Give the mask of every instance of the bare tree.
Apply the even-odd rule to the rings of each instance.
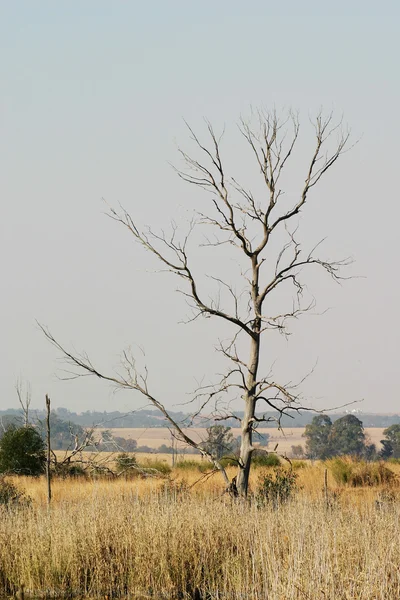
[[[23,418],[24,426],[27,427],[29,426],[29,413],[31,401],[31,386],[29,382],[25,383],[21,378],[16,381],[15,387],[20,405],[23,413]]]
[[[51,448],[53,470],[57,474],[68,473],[68,470],[74,465],[81,467],[89,473],[93,471],[109,471],[108,463],[112,462],[115,457],[106,452],[102,457],[99,447],[101,443],[101,437],[97,430],[97,424],[91,427],[85,428],[81,434],[74,432],[70,425],[70,431],[71,441],[61,456],[61,452],[57,455]]]
[[[273,330],[286,333],[289,320],[300,316],[314,307],[313,299],[307,300],[303,277],[304,272],[312,267],[322,269],[335,280],[341,279],[340,269],[351,262],[346,259],[335,262],[324,260],[317,254],[321,242],[307,252],[297,236],[297,217],[308,200],[311,191],[348,148],[349,133],[329,115],[318,114],[313,124],[315,141],[306,166],[305,179],[292,202],[286,200],[281,184],[299,138],[300,126],[297,114],[290,112],[282,118],[275,112],[258,111],[250,121],[240,120],[239,130],[255,161],[263,191],[254,193],[228,174],[222,157],[221,142],[211,125],[207,123],[208,143],[203,143],[192,128],[187,126],[197,154],[191,155],[180,149],[184,167],[175,171],[185,182],[207,192],[208,206],[198,211],[185,236],[173,223],[170,234],[154,232],[151,228],[141,229],[132,215],[122,207],[118,210],[110,207],[109,216],[128,230],[133,237],[169,271],[180,279],[181,289],[193,311],[191,321],[201,316],[218,318],[232,327],[232,335],[228,341],[219,341],[219,350],[228,363],[226,372],[217,384],[198,388],[193,397],[201,407],[193,412],[193,418],[212,406],[219,420],[234,418],[241,422],[241,444],[236,482],[239,495],[247,496],[254,433],[260,423],[273,420],[280,426],[281,417],[303,408],[297,386],[278,382],[271,375],[260,372],[260,356],[264,334]],[[124,374],[109,375],[99,372],[86,354],[76,355],[65,349],[46,328],[42,327],[46,336],[76,369],[71,376],[90,374],[106,380],[118,387],[137,391],[162,412],[178,438],[208,456],[222,473],[228,485],[229,481],[222,466],[173,419],[162,402],[150,392],[147,368],[140,372],[134,359],[126,352],[123,356]],[[211,278],[220,287],[216,299],[209,300],[194,269],[189,248],[194,232],[201,225],[212,231],[202,245],[216,247],[227,244],[239,253],[238,260],[247,263],[241,277],[242,288],[238,290],[221,276]],[[266,303],[282,288],[291,299],[290,305],[270,316],[272,302]],[[221,408],[221,398],[223,394],[231,400],[242,398],[243,414],[238,415],[229,409],[230,401]],[[268,411],[275,411],[275,417],[256,410],[258,406],[266,406]]]

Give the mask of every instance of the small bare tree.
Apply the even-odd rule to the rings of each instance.
[[[71,442],[63,452],[59,451],[58,455],[51,449],[53,470],[57,474],[68,473],[68,470],[74,465],[81,467],[89,473],[93,471],[102,471],[107,472],[110,470],[107,465],[112,462],[113,458],[107,453],[102,457],[99,448],[101,441],[101,437],[97,429],[97,425],[91,427],[85,428],[81,434],[74,432],[70,425],[70,432]]]
[[[306,298],[302,274],[310,268],[320,268],[335,280],[341,279],[340,268],[350,262],[346,259],[335,262],[324,260],[316,253],[320,243],[307,252],[297,237],[297,217],[306,203],[311,191],[348,147],[349,132],[343,130],[341,122],[335,123],[332,115],[318,114],[314,122],[315,142],[306,167],[304,182],[291,203],[286,201],[281,183],[299,138],[300,126],[298,116],[290,111],[283,119],[274,112],[258,111],[250,121],[240,120],[239,130],[255,161],[264,191],[256,194],[228,175],[222,156],[221,141],[207,122],[208,143],[203,143],[194,131],[187,126],[198,154],[191,155],[180,149],[184,167],[176,172],[188,184],[209,192],[207,208],[202,208],[190,224],[189,233],[184,236],[174,223],[170,235],[140,228],[135,218],[125,209],[110,209],[109,216],[127,229],[133,237],[169,271],[180,279],[181,289],[193,311],[192,320],[202,316],[220,319],[232,327],[232,335],[228,341],[220,341],[218,348],[228,363],[227,371],[216,385],[199,388],[193,398],[200,401],[200,408],[193,413],[193,418],[212,403],[219,420],[234,418],[241,422],[241,442],[236,482],[238,492],[243,498],[247,495],[254,434],[260,422],[275,420],[280,425],[281,416],[303,408],[296,386],[279,383],[272,375],[260,372],[260,357],[264,335],[274,329],[285,334],[288,321],[312,309],[315,301]],[[126,351],[123,356],[124,375],[109,375],[99,372],[86,354],[76,355],[65,349],[46,328],[42,327],[46,336],[78,370],[73,375],[89,373],[123,388],[137,391],[163,413],[178,438],[208,456],[222,473],[228,485],[229,481],[219,461],[194,440],[171,416],[161,401],[150,392],[147,369],[139,371],[133,358]],[[242,272],[242,287],[239,291],[222,276],[211,278],[220,288],[215,300],[209,300],[193,267],[189,245],[198,226],[205,226],[213,232],[202,245],[217,247],[225,243],[240,253],[238,260],[248,264]],[[269,300],[282,288],[291,299],[289,307],[285,306],[275,314],[270,314],[272,304]],[[223,393],[233,399],[242,398],[243,415],[233,414],[227,402],[223,411],[219,401]],[[276,412],[276,417],[257,411],[257,407],[263,405]]]
[[[21,378],[16,381],[15,387],[17,394],[19,403],[22,409],[24,426],[27,427],[29,426],[29,413],[31,401],[32,394],[31,393],[31,386],[29,382],[24,382]]]

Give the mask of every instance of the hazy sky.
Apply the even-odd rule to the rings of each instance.
[[[327,236],[325,250],[330,257],[354,256],[351,273],[364,276],[338,286],[318,273],[309,281],[320,312],[330,308],[323,316],[307,317],[296,323],[289,341],[272,336],[261,359],[267,370],[275,360],[276,373],[285,381],[299,379],[318,361],[318,366],[302,388],[311,405],[322,408],[364,399],[359,409],[380,412],[400,411],[397,389],[400,322],[400,287],[398,273],[400,204],[397,178],[400,131],[399,28],[400,6],[398,2],[340,1],[332,3],[204,0],[200,2],[168,0],[148,2],[114,0],[0,1],[1,195],[0,248],[2,278],[0,409],[17,405],[14,384],[19,375],[32,382],[33,406],[44,406],[44,393],[50,393],[54,405],[80,411],[89,409],[128,410],[144,403],[129,392],[115,395],[106,384],[88,379],[64,383],[54,375],[64,365],[36,327],[35,318],[46,325],[65,345],[87,351],[94,363],[109,371],[118,365],[120,353],[128,345],[145,347],[152,388],[168,406],[186,401],[198,378],[208,383],[221,368],[212,344],[225,333],[213,319],[188,325],[177,324],[188,313],[182,297],[175,293],[176,282],[168,276],[153,273],[157,266],[122,228],[105,217],[102,196],[111,204],[123,203],[140,223],[163,227],[175,216],[180,225],[198,197],[174,175],[169,163],[178,161],[177,144],[190,148],[183,117],[201,132],[205,116],[218,128],[227,127],[225,154],[251,186],[253,174],[247,167],[247,153],[234,124],[254,106],[299,109],[304,135],[291,165],[296,176],[310,147],[309,117],[321,106],[344,115],[359,143],[342,158],[311,198],[300,224],[304,241],[312,243]],[[213,267],[218,268],[220,257],[212,256]]]

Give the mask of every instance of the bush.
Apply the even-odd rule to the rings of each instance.
[[[126,453],[120,453],[116,458],[116,468],[118,475],[123,473],[127,476],[136,476],[139,474],[137,469],[138,465],[137,460],[135,455],[131,455]]]
[[[70,463],[62,463],[56,466],[54,472],[55,475],[62,478],[75,477],[86,477],[87,474],[84,468],[80,465],[76,463]]]
[[[291,446],[291,450],[292,456],[296,458],[300,458],[304,457],[304,451],[303,446],[299,444],[300,445],[293,445]]]
[[[392,485],[396,482],[396,475],[382,463],[371,463],[364,461],[355,461],[349,458],[337,458],[326,461],[326,466],[330,469],[335,480],[338,484],[347,485],[354,487],[367,486]]]
[[[238,458],[237,458],[233,456],[229,457],[230,456],[226,456],[219,460],[219,462],[223,468],[229,467],[233,466],[236,467],[238,466]],[[213,466],[210,462],[211,466],[212,468]]]
[[[292,459],[291,464],[293,470],[297,470],[304,469],[308,467],[308,463],[304,460],[293,460]]]
[[[8,508],[15,507],[29,506],[31,502],[31,498],[21,491],[12,483],[8,481],[2,476],[0,479],[0,506],[4,506]]]
[[[282,464],[277,454],[272,453],[258,452],[257,450],[253,453],[252,462],[252,466],[259,467],[278,467]]]
[[[199,465],[201,464],[197,461],[193,460],[180,460],[175,464],[175,468],[181,470],[198,470]]]
[[[189,471],[196,470],[202,473],[213,470],[214,465],[208,461],[198,461],[188,459],[190,460],[181,460],[176,463],[174,468],[185,471]]]
[[[10,426],[3,435],[0,441],[0,472],[5,473],[11,473],[21,475],[28,475],[37,476],[44,472],[46,459],[45,454],[45,445],[42,438],[36,429],[30,426],[26,427],[20,427]]]
[[[172,468],[165,462],[161,460],[154,459],[154,460],[149,459],[145,459],[139,466],[144,473],[152,474],[157,475],[157,474],[166,476],[172,472]]]
[[[297,479],[298,475],[292,470],[287,470],[280,467],[274,469],[273,473],[269,473],[259,478],[259,480],[256,495],[256,499],[258,506],[262,506],[266,504],[272,504],[276,507],[281,503],[286,502],[291,498],[298,489]]]
[[[326,461],[327,468],[329,468],[336,482],[340,484],[344,485],[348,484],[351,480],[352,476],[352,468],[350,462],[345,459],[336,458]]]

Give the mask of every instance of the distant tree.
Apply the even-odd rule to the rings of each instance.
[[[20,426],[18,425],[19,421],[19,417],[13,414],[5,414],[0,416],[0,440],[4,434],[8,429],[11,425]]]
[[[384,440],[381,440],[382,448],[380,452],[380,457],[386,460],[387,459],[393,457],[393,447],[390,441],[386,439],[382,439]]]
[[[58,450],[72,448],[75,446],[77,435],[80,439],[84,435],[84,431],[81,426],[59,418],[56,413],[52,412],[50,416],[51,446],[52,450]],[[44,423],[40,422],[40,432],[44,440],[46,435]]]
[[[56,409],[57,416],[58,416],[63,420],[70,420],[71,415],[75,415],[68,409],[63,407],[60,407]]]
[[[325,459],[331,456],[330,436],[332,427],[332,421],[328,415],[318,415],[313,418],[311,423],[306,426],[305,431],[303,435],[306,439],[306,452],[309,457],[313,459]]]
[[[107,429],[108,430],[104,430],[101,434],[101,439],[102,443],[112,443],[113,441],[113,435],[111,430]]]
[[[304,456],[304,451],[303,446],[299,444],[300,445],[292,445],[291,448],[291,452],[293,457],[296,458],[300,458]]]
[[[391,457],[396,458],[400,458],[400,424],[394,424],[389,427],[385,429],[383,433],[386,439],[380,441],[383,447],[381,451],[381,455],[383,458],[387,458]]]
[[[258,434],[254,440],[258,442],[259,446],[264,447],[268,446],[270,438],[270,434],[268,433],[263,433],[261,434],[257,432]]]
[[[122,436],[115,436],[111,430],[106,430],[101,433],[101,439],[99,447],[99,451],[107,451],[111,452],[116,450],[126,452],[133,452],[137,450],[137,442],[135,439],[120,437]]]
[[[0,472],[5,473],[12,473],[20,475],[29,475],[36,476],[44,472],[46,458],[45,457],[45,444],[39,432],[30,425],[21,427],[10,426],[3,435],[0,441]]]
[[[165,445],[167,444],[162,444],[158,449],[158,453],[168,454],[172,454],[173,452],[173,448],[170,446]]]
[[[219,459],[228,454],[233,452],[235,447],[234,439],[230,428],[222,425],[214,425],[207,428],[207,437],[206,441],[202,443],[202,447],[209,453],[217,459]]]
[[[373,443],[365,443],[364,449],[363,452],[363,458],[368,461],[376,461],[379,456],[376,449],[376,445]]]
[[[137,448],[137,442],[135,439],[119,437],[120,436],[113,436],[114,447],[121,449],[125,452],[132,453],[130,452],[135,452]]]
[[[350,455],[361,456],[365,450],[365,437],[363,425],[359,419],[353,415],[348,415],[336,420],[332,425],[329,436],[330,448],[330,452],[335,455]]]
[[[155,453],[154,448],[152,448],[146,445],[141,445],[143,446],[139,446],[136,448],[136,452],[143,453]]]
[[[31,401],[31,388],[29,382],[25,382],[21,379],[19,379],[15,386],[19,402],[22,410],[23,416],[23,423],[25,427],[28,427],[30,421],[29,416],[29,412]]]

